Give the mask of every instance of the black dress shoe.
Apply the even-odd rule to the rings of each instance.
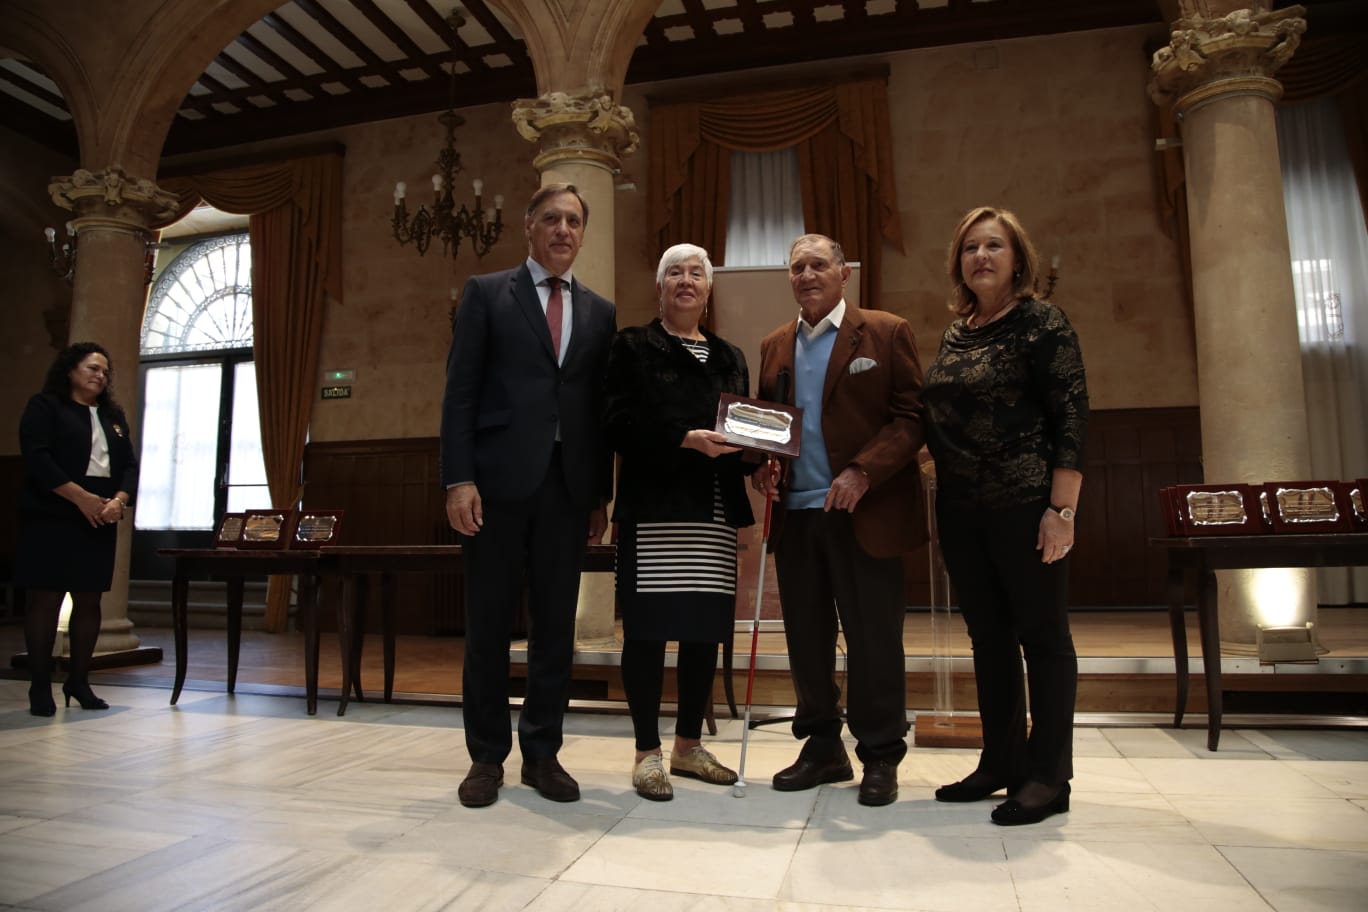
[[[1022,825],[1038,823],[1055,814],[1069,812],[1071,787],[1066,781],[1059,789],[1053,798],[1042,804],[1024,804],[1015,798],[1010,799],[995,808],[991,815],[992,823],[1005,826]]]
[[[1007,782],[976,770],[964,779],[937,789],[935,795],[936,801],[955,803],[965,803],[983,800],[1002,790],[1006,789],[1009,795],[1019,786],[1021,782]]]
[[[460,785],[458,791],[459,800],[463,806],[474,808],[489,806],[497,800],[499,787],[503,784],[503,769],[501,764],[480,762],[474,762],[466,777]]]
[[[834,753],[813,748],[813,742],[809,740],[795,763],[775,774],[773,778],[773,789],[780,791],[799,791],[813,788],[821,784],[853,780],[853,770],[844,746],[837,742]]]
[[[893,803],[898,795],[897,772],[897,764],[890,761],[874,761],[864,765],[864,773],[858,792],[858,800],[860,804],[870,806],[883,806]]]
[[[556,757],[552,756],[533,760],[524,759],[521,771],[522,784],[534,787],[542,797],[559,802],[572,802],[580,799],[580,792],[578,784],[562,767]]]

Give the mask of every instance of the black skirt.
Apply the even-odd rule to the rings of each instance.
[[[733,635],[736,593],[736,528],[725,523],[720,498],[715,496],[713,522],[620,523],[617,547],[617,595],[626,639],[696,642],[721,642]]]
[[[117,523],[93,528],[74,505],[66,504],[70,509],[59,514],[39,513],[21,513],[13,584],[20,588],[64,592],[104,592],[110,589],[113,577],[118,529]],[[80,481],[82,487],[102,497],[109,497],[116,493],[117,483],[111,478],[87,477]]]

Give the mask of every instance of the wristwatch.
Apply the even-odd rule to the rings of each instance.
[[[1071,522],[1075,519],[1076,513],[1075,509],[1067,506],[1061,507],[1052,503],[1048,505],[1050,509],[1058,513],[1064,521]]]

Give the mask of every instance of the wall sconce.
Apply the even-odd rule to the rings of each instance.
[[[485,210],[482,203],[483,180],[476,178],[472,183],[474,194],[473,210],[462,204],[457,212],[453,193],[455,189],[454,177],[463,170],[459,153],[455,147],[455,129],[464,124],[464,119],[456,113],[457,31],[466,22],[458,6],[452,10],[446,21],[451,31],[452,62],[448,109],[438,119],[445,129],[445,142],[437,157],[437,172],[432,177],[434,196],[432,211],[422,206],[410,220],[405,204],[407,186],[402,180],[395,185],[391,235],[403,246],[413,241],[420,255],[424,255],[434,237],[441,239],[445,255],[457,256],[463,237],[469,240],[477,258],[483,257],[498,240],[502,231],[501,213],[503,202],[501,194],[494,197],[494,207]]]
[[[56,275],[70,284],[73,280],[78,250],[78,234],[73,223],[69,221],[64,224],[69,239],[58,247],[55,229],[48,227],[43,230],[49,247],[50,263]],[[162,249],[167,245],[148,240],[147,235],[141,232],[135,232],[144,242],[144,285],[150,285],[153,277],[157,250]]]
[[[72,222],[67,221],[65,227],[69,240],[63,243],[59,251],[56,241],[56,230],[50,227],[45,228],[44,232],[50,251],[50,263],[57,276],[70,283],[73,277],[76,258],[76,233]]]
[[[1056,254],[1051,258],[1050,272],[1046,275],[1044,292],[1042,297],[1047,301],[1051,298],[1059,278],[1058,271],[1061,261],[1060,255]]]

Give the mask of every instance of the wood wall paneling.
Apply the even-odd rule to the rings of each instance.
[[[1160,606],[1165,603],[1163,555],[1147,546],[1147,539],[1164,533],[1156,492],[1164,485],[1201,482],[1200,432],[1196,407],[1098,410],[1091,414],[1086,454],[1085,479],[1071,570],[1071,605],[1083,607]],[[347,544],[435,544],[455,541],[446,521],[438,470],[438,439],[432,438],[310,443],[305,456],[305,506],[346,510],[341,541]],[[463,631],[462,581],[456,571],[440,578],[400,577],[398,585],[400,631],[427,634],[458,634]],[[906,558],[909,605],[927,605],[928,551],[923,547]],[[372,611],[370,627],[378,623]]]

